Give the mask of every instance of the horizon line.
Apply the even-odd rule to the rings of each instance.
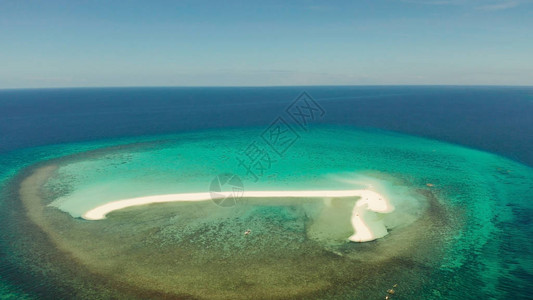
[[[112,89],[145,88],[280,88],[303,87],[309,87],[313,88],[318,87],[499,87],[506,88],[520,87],[524,88],[533,87],[533,85],[520,85],[522,84],[512,85],[484,84],[370,84],[360,85],[356,84],[352,85],[338,84],[340,85],[328,84],[323,85],[241,85],[182,85],[184,86],[176,85],[142,85],[134,86],[136,85],[112,86],[76,86],[68,87],[70,86],[47,87],[24,87],[4,88],[0,88],[0,91],[29,90],[44,90],[65,89],[63,90],[72,89]]]

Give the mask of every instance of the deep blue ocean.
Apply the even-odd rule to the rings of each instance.
[[[0,154],[26,147],[118,137],[172,133],[212,128],[267,125],[304,90],[319,103],[327,113],[325,118],[318,120],[325,123],[385,129],[454,143],[499,154],[533,167],[533,87],[447,87],[389,86],[347,87],[187,88],[94,88],[60,89],[0,90]]]

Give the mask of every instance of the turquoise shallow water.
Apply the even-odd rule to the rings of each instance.
[[[42,195],[45,212],[53,230],[61,229],[61,238],[73,237],[83,229],[90,233],[97,228],[112,237],[132,231],[141,238],[145,229],[158,224],[149,243],[143,242],[144,248],[126,252],[133,256],[149,248],[181,245],[182,249],[202,249],[194,259],[205,260],[213,254],[203,248],[207,244],[217,249],[220,257],[227,257],[228,268],[238,266],[227,254],[250,255],[254,253],[243,241],[232,238],[243,227],[253,227],[253,233],[263,238],[254,240],[256,255],[264,255],[272,247],[276,248],[280,259],[303,253],[317,251],[316,245],[306,242],[305,231],[307,215],[321,208],[312,203],[281,205],[273,201],[269,204],[238,206],[234,209],[226,210],[213,206],[152,206],[110,215],[108,220],[90,225],[77,218],[88,209],[105,202],[131,197],[180,192],[207,192],[211,181],[218,173],[234,173],[242,178],[245,190],[349,189],[373,187],[391,197],[399,211],[388,217],[388,224],[394,225],[387,239],[366,245],[345,244],[332,247],[322,245],[328,254],[319,256],[325,264],[335,259],[328,256],[332,253],[340,254],[346,265],[358,266],[357,258],[368,256],[377,246],[389,248],[385,262],[411,259],[417,263],[411,270],[405,266],[394,278],[409,278],[413,285],[402,283],[398,289],[397,299],[458,299],[484,297],[501,299],[527,297],[526,288],[533,272],[531,256],[533,169],[493,154],[430,140],[381,131],[368,131],[339,127],[315,127],[305,133],[281,156],[268,149],[271,159],[259,178],[249,175],[238,160],[246,158],[245,149],[254,142],[268,150],[260,136],[262,129],[235,129],[115,140],[29,149],[2,157],[3,201],[4,213],[17,208],[6,204],[17,196],[12,194],[24,176],[12,180],[23,168],[52,159],[51,163],[59,167],[43,186]],[[354,279],[356,286],[333,279],[318,291],[309,288],[304,291],[324,298],[365,297],[379,295],[378,284],[368,283],[385,281],[380,274]],[[2,239],[6,260],[21,269],[32,260],[12,253],[21,245],[8,243],[13,237],[7,231]],[[412,242],[409,237],[424,245],[424,239],[436,243],[423,246],[425,253],[408,255],[400,251]],[[418,219],[422,220],[424,215],[438,216],[432,227],[413,229]],[[430,197],[445,209],[447,213],[431,213]],[[377,260],[364,267],[385,270],[383,261]],[[298,260],[284,262],[288,268],[306,263]],[[54,226],[62,222],[73,222],[73,229]],[[45,283],[52,291],[58,280]],[[415,269],[425,270],[422,275],[412,274]],[[4,222],[10,220],[10,215],[4,215]],[[76,226],[96,226],[79,229]],[[217,289],[215,284],[205,289]]]

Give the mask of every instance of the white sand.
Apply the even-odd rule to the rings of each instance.
[[[247,191],[241,196],[247,198],[281,198],[279,197],[320,198],[361,197],[356,203],[353,210],[351,220],[355,233],[348,239],[355,242],[360,242],[371,241],[386,235],[387,231],[382,221],[375,213],[387,213],[392,212],[394,208],[387,199],[378,193],[368,190],[334,190],[304,191]],[[129,207],[157,203],[207,201],[215,198],[222,199],[235,196],[233,192],[222,192],[218,193],[189,193],[158,195],[126,199],[110,202],[92,209],[83,214],[82,217],[87,220],[100,220],[105,219],[106,215],[111,212]]]

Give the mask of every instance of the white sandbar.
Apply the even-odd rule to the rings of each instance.
[[[348,239],[357,242],[371,241],[386,235],[387,231],[383,223],[380,219],[373,216],[374,212],[381,213],[393,212],[394,208],[387,199],[378,193],[368,190],[323,190],[315,191],[304,190],[300,191],[246,191],[238,197],[251,198],[272,198],[289,197],[312,198],[329,198],[352,197],[360,197],[354,207],[351,220],[355,234]],[[229,197],[235,197],[234,192],[206,193],[188,193],[157,195],[126,199],[110,202],[92,209],[84,213],[81,217],[87,220],[100,220],[105,219],[106,215],[110,212],[130,207],[158,203],[205,201],[215,199],[223,199]]]

